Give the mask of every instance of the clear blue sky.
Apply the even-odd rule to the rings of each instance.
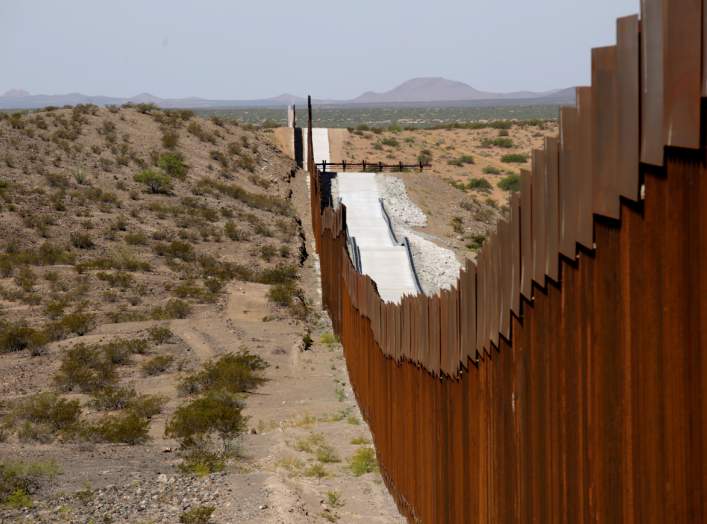
[[[350,98],[366,90],[386,90],[414,76],[440,76],[466,82],[479,89],[492,91],[543,90],[587,83],[590,77],[590,48],[615,43],[615,18],[639,12],[639,0],[352,0],[6,0],[0,0],[0,93],[11,88],[24,88],[33,93],[57,94],[76,91],[94,95],[130,96],[144,91],[165,97],[194,96],[235,99],[264,98],[285,92],[327,98]]]

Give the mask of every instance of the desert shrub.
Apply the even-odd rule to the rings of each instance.
[[[99,442],[122,443],[133,445],[140,444],[146,442],[149,438],[148,432],[149,422],[146,418],[141,417],[132,411],[128,411],[117,415],[111,415],[105,416],[88,428],[88,433],[91,439]]]
[[[71,334],[82,336],[89,332],[93,326],[94,322],[94,316],[79,311],[64,315],[62,318],[49,324],[45,328],[45,334],[51,340],[59,340]]]
[[[450,224],[455,233],[459,234],[463,233],[463,221],[461,217],[459,216],[455,216],[450,220]]]
[[[149,419],[162,412],[162,410],[167,401],[165,397],[154,395],[140,395],[133,398],[127,404],[127,409],[139,417]]]
[[[127,244],[134,245],[147,245],[147,236],[143,232],[139,231],[140,232],[129,233],[125,236],[125,240]]]
[[[432,159],[432,155],[431,151],[427,149],[423,149],[419,154],[417,158],[417,161],[424,164],[430,163]]]
[[[462,155],[454,159],[449,160],[448,163],[450,165],[458,166],[460,167],[469,164],[474,164],[476,159],[471,155]]]
[[[264,382],[261,372],[268,366],[267,362],[260,357],[250,353],[246,349],[236,353],[227,353],[215,361],[210,361],[204,364],[201,371],[187,376],[180,382],[179,388],[182,393],[189,394],[200,393],[222,389],[232,393],[241,393],[250,391]]]
[[[229,184],[208,179],[201,179],[197,185],[197,189],[204,192],[209,191],[215,191],[242,202],[250,207],[274,213],[288,216],[292,214],[292,210],[288,201],[269,195],[252,193],[247,191],[237,184]]]
[[[91,249],[95,247],[95,244],[89,235],[85,233],[73,232],[70,235],[70,239],[71,243],[75,248],[80,249]]]
[[[486,238],[485,235],[481,235],[475,234],[476,235],[471,235],[468,239],[467,243],[465,244],[468,249],[472,251],[478,251],[482,247],[484,242]]]
[[[226,456],[223,452],[210,450],[202,442],[199,445],[183,448],[180,454],[182,461],[178,466],[179,471],[188,474],[192,474],[201,477],[224,470]]]
[[[349,467],[354,476],[360,476],[367,473],[377,471],[378,466],[374,449],[371,447],[360,447],[349,460]]]
[[[169,243],[161,243],[155,244],[154,249],[155,253],[159,256],[163,256],[169,258],[177,258],[186,262],[193,261],[195,257],[194,250],[191,244],[180,240],[176,240]]]
[[[234,222],[228,221],[224,227],[224,232],[228,238],[234,241],[242,241],[249,240],[250,236],[247,231],[241,229],[236,226]]]
[[[167,371],[174,360],[173,356],[165,355],[159,355],[154,357],[153,357],[144,363],[142,366],[143,373],[148,376],[152,376],[157,375],[163,373]]]
[[[28,326],[22,323],[0,322],[0,354],[25,350],[38,351],[45,346],[48,341],[46,334],[41,331]]]
[[[55,462],[12,462],[4,460],[0,462],[0,506],[5,505],[16,508],[31,506],[31,495],[37,492],[45,481],[54,477],[61,471]]]
[[[526,154],[516,153],[509,154],[501,156],[501,161],[505,163],[525,163],[528,161],[528,157]]]
[[[157,306],[151,311],[150,315],[153,320],[158,320],[181,319],[186,318],[191,313],[192,309],[188,303],[178,299],[171,299],[163,306]]]
[[[400,144],[398,140],[392,137],[388,137],[381,139],[380,143],[385,146],[393,147],[395,148],[399,147]]]
[[[501,174],[501,170],[495,167],[491,166],[485,166],[482,170],[484,174],[489,174],[494,175]]]
[[[63,390],[71,390],[75,388],[83,392],[92,392],[115,382],[116,378],[114,364],[108,359],[104,353],[95,347],[84,344],[79,344],[63,353],[60,368],[54,378],[56,385]]]
[[[137,394],[134,388],[126,386],[114,386],[108,385],[92,393],[92,398],[90,405],[94,408],[101,411],[107,411],[118,410],[126,408],[131,400],[135,398]]]
[[[148,334],[150,338],[154,343],[159,344],[163,344],[171,340],[173,336],[172,332],[168,327],[164,326],[153,326],[148,330]]]
[[[183,156],[181,154],[173,153],[167,153],[162,155],[161,155],[158,161],[158,165],[167,175],[177,178],[182,179],[187,175],[188,167],[184,162]]]
[[[118,287],[122,289],[127,289],[131,287],[134,283],[134,278],[128,273],[121,271],[117,271],[112,273],[102,272],[96,273],[96,277],[100,280],[107,282],[111,287]]]
[[[23,430],[25,434],[25,440],[33,440],[48,441],[58,433],[68,434],[75,430],[80,418],[81,410],[79,400],[68,400],[61,397],[52,392],[42,392],[24,398],[15,402],[10,413],[10,419],[16,422],[24,422]]]
[[[182,524],[207,524],[210,522],[212,513],[215,511],[215,507],[203,505],[194,507],[182,513],[179,518],[179,522]]]
[[[489,138],[484,138],[481,142],[482,147],[489,147],[512,148],[514,145],[512,139],[504,137],[499,137],[491,139]]]
[[[242,414],[243,404],[235,395],[225,390],[210,391],[205,395],[179,407],[167,424],[165,431],[166,436],[179,440],[182,447],[186,448],[199,445],[207,440],[212,436],[219,436],[223,445],[223,449],[227,450],[231,441],[241,434],[246,428],[247,418]]]
[[[179,138],[178,132],[174,129],[170,128],[163,128],[162,133],[162,143],[163,147],[167,149],[172,150],[176,149],[178,144]]]
[[[484,192],[489,192],[492,190],[492,186],[486,179],[482,178],[474,178],[469,181],[467,186],[469,189]]]
[[[266,244],[261,246],[259,252],[260,250],[260,257],[267,262],[271,261],[274,256],[275,256],[277,252],[275,248],[272,245]]]
[[[149,170],[145,170],[134,176],[134,180],[147,186],[149,192],[155,194],[167,194],[171,191],[172,185],[171,179],[168,175]]]
[[[510,192],[515,192],[520,191],[520,176],[516,174],[512,174],[504,177],[499,181],[498,186],[502,190]]]
[[[187,128],[188,132],[203,142],[206,142],[214,144],[216,141],[214,135],[205,130],[197,121],[191,121]]]
[[[280,264],[277,267],[263,270],[259,273],[255,279],[257,282],[265,284],[283,284],[297,280],[297,266]]]
[[[272,286],[268,291],[267,295],[269,300],[278,306],[287,307],[291,306],[297,296],[298,289],[293,282],[287,282],[283,283],[279,283]]]

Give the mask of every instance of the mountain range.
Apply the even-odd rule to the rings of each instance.
[[[501,105],[574,104],[574,88],[560,89],[541,92],[521,91],[509,93],[499,93],[480,91],[465,83],[438,77],[422,77],[409,80],[388,91],[381,93],[370,91],[350,100],[314,100],[318,105],[339,106],[414,105]],[[161,98],[148,93],[144,93],[128,98],[86,95],[79,93],[73,93],[58,95],[34,95],[22,89],[13,89],[0,96],[0,109],[30,109],[46,107],[83,104],[110,105],[121,105],[127,103],[152,103],[164,108],[191,108],[195,109],[257,107],[281,107],[290,104],[302,105],[307,102],[305,98],[289,94],[268,98],[252,100],[214,100],[195,97],[181,98]]]

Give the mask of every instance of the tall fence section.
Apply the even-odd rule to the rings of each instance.
[[[347,207],[329,208],[312,156],[311,113],[307,143],[312,199],[312,220],[320,259],[324,301],[343,345],[349,372],[361,409],[373,432],[382,474],[401,511],[413,522],[591,522],[690,523],[707,522],[707,215],[703,98],[707,93],[704,10],[702,1],[643,0],[641,15],[618,19],[617,45],[592,50],[592,86],[577,88],[577,106],[560,109],[560,137],[546,139],[544,148],[533,152],[532,171],[522,173],[520,194],[510,198],[510,220],[501,222],[474,262],[467,261],[455,287],[433,296],[405,296],[399,304],[382,302],[374,281],[357,271],[347,251]]]

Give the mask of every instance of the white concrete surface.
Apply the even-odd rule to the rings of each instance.
[[[418,293],[412,268],[405,247],[394,242],[380,204],[380,196],[375,173],[347,173],[337,173],[338,196],[347,209],[346,220],[350,236],[354,237],[360,250],[362,272],[368,275],[376,282],[382,299],[391,302],[399,302],[404,295],[414,295]]]
[[[350,236],[354,237],[360,250],[362,272],[370,276],[376,283],[382,299],[389,302],[399,302],[404,295],[416,295],[418,291],[412,267],[405,247],[396,243],[393,239],[380,203],[381,196],[375,173],[338,173],[336,178],[337,194],[347,209],[347,224]],[[327,128],[312,128],[312,135],[314,159],[316,163],[331,162],[328,132]],[[303,131],[305,139],[304,165],[307,166],[308,154],[306,143],[307,131],[306,127]]]

